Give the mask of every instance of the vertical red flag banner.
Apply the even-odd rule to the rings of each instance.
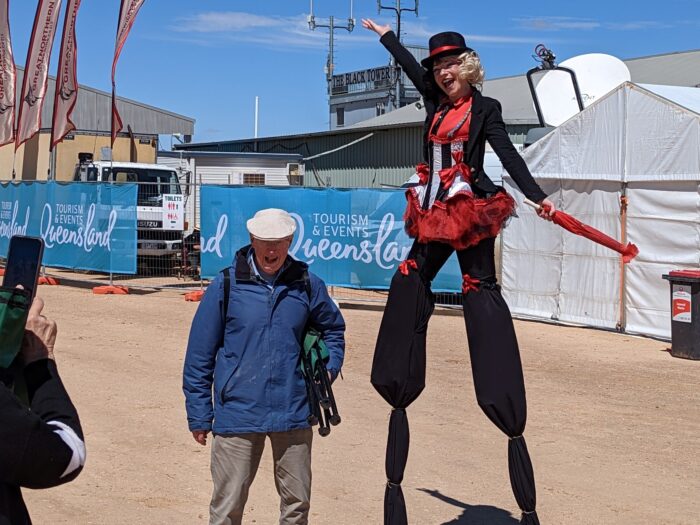
[[[16,69],[12,50],[9,23],[9,0],[0,0],[0,146],[13,142],[14,138],[15,99],[16,83]]]
[[[115,53],[112,68],[112,111],[111,134],[111,144],[113,145],[118,132],[122,129],[123,124],[117,109],[115,91],[115,84],[116,64],[129,32],[134,22],[138,12],[145,0],[122,0],[120,10],[115,47]]]
[[[40,129],[41,110],[47,90],[49,62],[59,15],[61,0],[39,0],[26,61],[17,122],[17,132],[15,142],[15,149],[35,135]]]
[[[75,28],[76,19],[81,0],[67,0],[64,24],[61,43],[59,63],[56,78],[56,86],[54,100],[50,149],[54,148],[57,143],[61,142],[66,135],[76,128],[70,117],[77,101],[78,88],[77,77],[77,46]]]

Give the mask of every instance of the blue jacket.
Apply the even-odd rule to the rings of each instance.
[[[208,286],[193,320],[184,364],[183,387],[190,430],[211,430],[218,434],[284,431],[308,427],[309,410],[304,379],[299,369],[300,344],[308,321],[323,333],[330,355],[328,370],[337,374],[343,364],[345,323],[339,310],[329,296],[324,281],[308,271],[311,288],[310,301],[305,286],[304,275],[308,265],[289,256],[271,289],[251,268],[248,262],[251,247],[247,246],[237,252],[230,272],[231,278],[227,316],[224,323],[224,279],[221,273]]]

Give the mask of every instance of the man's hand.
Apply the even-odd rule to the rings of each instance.
[[[196,430],[192,431],[193,438],[194,438],[196,442],[203,446],[206,446],[207,440],[207,436],[209,432],[208,430]]]
[[[41,312],[44,306],[44,301],[37,296],[33,301],[28,314],[20,355],[25,365],[43,359],[55,359],[53,354],[57,330],[56,322],[45,317]]]
[[[388,32],[391,31],[391,27],[388,25],[381,26],[377,24],[371,19],[362,19],[361,23],[363,27],[376,33],[381,37]]]

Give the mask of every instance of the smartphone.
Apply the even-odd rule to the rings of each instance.
[[[13,288],[21,284],[25,290],[29,291],[31,300],[34,298],[43,257],[44,243],[41,238],[17,235],[10,238],[7,260],[3,282],[3,286],[7,288]]]

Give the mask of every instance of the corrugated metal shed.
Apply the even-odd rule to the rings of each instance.
[[[270,166],[276,166],[282,163],[302,162],[303,156],[297,153],[261,153],[239,152],[213,152],[194,150],[187,150],[183,149],[180,151],[158,151],[158,157],[164,157],[180,159],[196,159],[198,164],[204,166],[228,166],[232,167],[245,166],[265,167]]]
[[[308,186],[365,187],[397,186],[403,183],[410,174],[413,166],[421,160],[421,126],[357,131],[342,130],[259,139],[196,144],[178,144],[175,151],[253,152],[257,147],[257,151],[263,153],[297,152],[303,155],[305,163],[305,173],[304,184]]]
[[[117,97],[117,106],[123,122],[123,129],[125,133],[129,124],[134,133],[151,135],[179,133],[185,135],[193,135],[195,119],[174,113],[121,97]],[[84,131],[110,133],[111,94],[80,84],[76,104],[71,118],[79,131]],[[51,129],[55,85],[55,76],[49,76],[46,98],[41,113],[41,129]],[[18,108],[24,73],[24,68],[17,66],[17,100]]]

